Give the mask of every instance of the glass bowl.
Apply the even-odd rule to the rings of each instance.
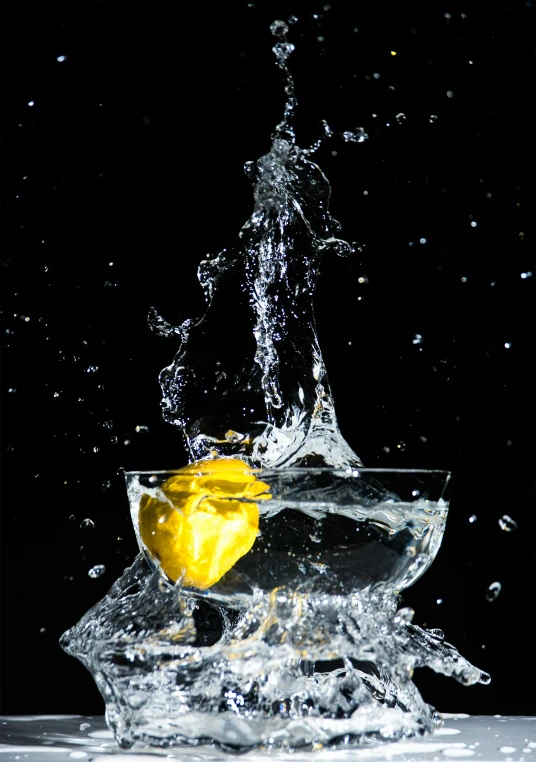
[[[365,589],[382,589],[398,592],[413,584],[430,566],[441,544],[447,516],[450,472],[444,470],[359,468],[355,469],[316,468],[254,469],[240,462],[240,475],[238,479],[213,465],[222,459],[169,471],[134,471],[125,473],[132,520],[140,548],[150,566],[158,569],[167,582],[179,583],[187,593],[238,608],[249,603],[252,595],[284,588],[292,593],[346,595]]]

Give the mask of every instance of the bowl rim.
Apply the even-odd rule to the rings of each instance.
[[[402,474],[443,475],[448,479],[452,476],[452,472],[447,469],[398,468],[356,467],[291,467],[269,468],[265,467],[247,466],[256,473],[277,474],[291,474],[293,475],[317,473],[333,473],[348,476],[358,476],[362,473],[369,474]],[[175,469],[139,470],[122,471],[124,476],[148,476],[171,475],[184,473],[184,469],[190,466],[195,467],[194,463]],[[201,474],[204,471],[200,469]]]

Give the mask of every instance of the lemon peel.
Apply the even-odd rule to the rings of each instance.
[[[161,486],[162,499],[146,494],[140,499],[139,520],[140,536],[149,554],[169,579],[176,582],[183,575],[182,584],[204,590],[212,586],[252,548],[258,533],[259,511],[256,501],[271,499],[269,486],[257,478],[256,471],[239,459],[221,458],[213,460],[202,460],[180,469]]]

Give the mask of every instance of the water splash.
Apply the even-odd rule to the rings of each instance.
[[[411,623],[413,612],[409,609],[397,610],[397,595],[386,591],[347,596],[321,594],[309,597],[278,589],[268,596],[259,592],[251,606],[244,611],[208,605],[181,593],[180,586],[169,585],[140,557],[113,586],[108,595],[84,616],[77,626],[62,636],[62,648],[79,658],[91,672],[106,700],[106,718],[121,746],[128,747],[137,741],[158,745],[195,744],[212,741],[225,750],[243,751],[253,747],[274,748],[329,748],[391,740],[431,731],[442,723],[440,715],[422,699],[411,679],[415,667],[427,666],[466,685],[489,682],[489,676],[468,663],[438,630],[425,630]]]
[[[173,363],[160,373],[164,419],[181,428],[191,460],[224,455],[242,458],[251,465],[274,467],[293,465],[361,466],[361,462],[340,434],[331,391],[316,332],[312,302],[321,258],[326,254],[350,255],[351,245],[338,237],[341,225],[329,215],[330,184],[320,168],[308,158],[332,132],[324,121],[322,137],[307,150],[297,147],[293,121],[297,104],[294,83],[286,62],[295,47],[286,40],[288,26],[277,20],[270,28],[279,39],[273,49],[282,76],[286,98],[283,119],[274,130],[270,152],[255,162],[246,162],[245,171],[254,183],[254,210],[234,241],[216,257],[201,261],[198,274],[208,307],[204,316],[173,328],[153,310],[149,321],[160,335],[178,336],[183,340]],[[344,140],[364,141],[366,135],[362,129],[342,134]]]
[[[414,668],[427,666],[466,685],[489,682],[489,676],[467,662],[439,631],[413,626],[411,609],[400,609],[395,584],[369,585],[336,593],[314,587],[315,576],[296,565],[303,581],[299,586],[251,585],[247,602],[184,589],[182,575],[174,585],[140,555],[100,602],[61,638],[61,647],[87,665],[105,699],[107,721],[121,747],[139,741],[162,746],[214,742],[226,750],[241,751],[251,748],[331,748],[389,740],[430,732],[442,722],[439,714],[424,702],[411,679]],[[273,47],[286,95],[283,119],[274,130],[270,151],[256,162],[247,162],[244,170],[253,183],[254,210],[232,244],[199,264],[198,276],[208,306],[204,315],[173,327],[153,309],[148,320],[157,333],[181,341],[174,361],[160,373],[164,419],[181,429],[190,461],[228,456],[287,475],[291,466],[333,466],[349,474],[362,463],[339,432],[333,399],[315,328],[313,298],[321,258],[327,254],[349,255],[353,247],[339,237],[340,225],[329,213],[330,185],[311,157],[333,132],[324,121],[320,138],[306,150],[297,145],[293,123],[297,100],[287,61],[295,47],[287,41],[288,25],[278,20],[270,28],[279,41]],[[416,527],[409,509],[402,526],[395,530],[375,521],[374,536],[397,562]],[[305,545],[321,552],[318,527],[293,516],[306,534]],[[415,580],[425,569],[425,554],[404,558]],[[402,505],[399,497],[382,489],[380,497],[391,513]],[[333,532],[343,538],[333,553],[347,571],[345,533]],[[341,133],[344,142],[364,142],[363,129]],[[323,494],[310,496],[315,522]],[[434,510],[427,504],[423,526],[429,528]],[[148,491],[165,501],[157,487],[149,478]],[[278,522],[275,531],[284,535],[285,524]],[[265,551],[259,539],[255,551]]]

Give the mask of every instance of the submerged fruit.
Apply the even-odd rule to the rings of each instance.
[[[181,469],[162,485],[156,496],[144,494],[140,500],[139,527],[141,538],[146,548],[168,578],[175,581],[184,573],[183,584],[204,590],[212,586],[252,548],[258,532],[259,511],[255,500],[271,499],[268,485],[257,479],[254,471],[241,460],[221,458],[214,460],[202,460]]]

